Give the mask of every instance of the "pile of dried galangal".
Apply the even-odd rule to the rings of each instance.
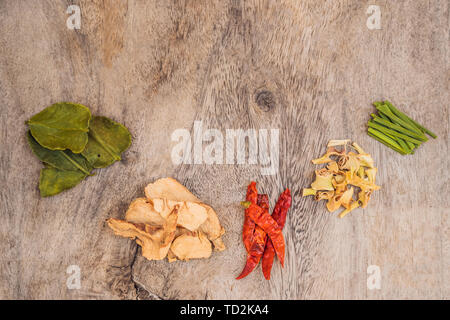
[[[112,218],[107,220],[108,225],[116,235],[133,239],[142,247],[142,255],[149,260],[162,260],[167,256],[169,262],[210,257],[213,245],[215,251],[223,251],[225,247],[221,237],[225,231],[221,225],[215,212],[211,207],[203,203],[186,188],[173,178],[163,178],[148,185],[145,189],[146,198],[137,198],[130,205],[126,213],[125,220],[121,220]]]
[[[365,208],[367,206],[373,191],[381,188],[375,184],[375,177],[378,169],[374,165],[374,161],[370,154],[366,153],[355,141],[351,146],[358,152],[349,151],[347,154],[347,145],[351,140],[332,140],[328,143],[326,154],[319,158],[311,161],[315,164],[327,164],[326,167],[315,171],[316,178],[309,188],[303,189],[303,196],[313,195],[316,201],[327,200],[327,208],[331,213],[343,206],[344,210],[338,216],[342,218],[351,211],[359,207]],[[343,147],[340,150],[335,148],[339,146]],[[355,186],[359,191],[355,190]]]

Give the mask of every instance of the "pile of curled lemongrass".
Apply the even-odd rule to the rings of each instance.
[[[323,168],[315,171],[316,178],[309,188],[303,188],[303,196],[313,195],[316,201],[327,200],[326,206],[330,213],[338,210],[341,206],[345,209],[339,213],[339,217],[342,218],[353,210],[359,207],[366,208],[373,191],[381,188],[375,184],[375,177],[378,169],[374,165],[374,161],[370,154],[366,153],[355,141],[351,146],[356,152],[351,151],[347,152],[348,145],[351,140],[331,140],[327,146],[327,152],[321,157],[311,161],[315,164],[328,164]],[[336,147],[340,147],[339,151]]]

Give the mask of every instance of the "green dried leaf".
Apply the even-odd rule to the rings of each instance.
[[[91,117],[91,113],[87,107],[79,104],[63,102],[61,103],[56,103],[46,108],[27,121],[32,135],[41,146],[51,150],[62,150],[69,149],[75,153],[81,153],[85,147],[88,141],[89,122]]]
[[[46,197],[55,195],[63,191],[71,188],[75,186],[84,179],[87,175],[80,171],[70,171],[60,170],[55,168],[49,167],[41,169],[39,187],[41,196]]]
[[[27,134],[28,142],[34,154],[43,162],[47,164],[52,167],[62,170],[71,171],[80,171],[85,174],[89,175],[93,168],[90,164],[82,155],[73,153],[69,150],[50,150],[43,147],[34,139],[32,135],[28,132]]]
[[[119,123],[105,117],[95,116],[91,121],[89,131],[89,140],[82,154],[90,163],[95,168],[104,168],[121,159],[121,153],[125,151],[131,144],[131,135],[127,128]]]

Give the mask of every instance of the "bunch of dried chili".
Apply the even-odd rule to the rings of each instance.
[[[237,279],[242,279],[254,270],[262,257],[262,261],[263,272],[266,279],[270,279],[270,273],[275,254],[277,255],[283,267],[284,264],[285,248],[285,244],[282,232],[286,219],[286,215],[291,203],[291,195],[288,188],[281,194],[272,214],[273,216],[269,215],[269,203],[267,194],[257,195],[256,182],[251,182],[247,189],[246,201],[241,204],[246,208],[243,235],[244,244],[247,250],[247,259],[245,267]]]

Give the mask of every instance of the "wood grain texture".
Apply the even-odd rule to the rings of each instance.
[[[10,299],[322,299],[450,298],[450,226],[448,192],[449,11],[447,1],[376,1],[382,11],[382,30],[368,30],[366,9],[374,1],[287,1],[208,1],[151,1],[133,0],[25,1],[0,0],[0,55],[1,151],[0,298]],[[122,162],[100,171],[77,187],[55,197],[40,199],[37,186],[40,166],[26,144],[24,121],[47,105],[60,101],[72,101],[88,105],[94,114],[102,114],[127,125],[134,139]],[[165,175],[175,177],[200,198],[214,207],[227,231],[224,240],[228,250],[213,254],[212,259],[176,263],[146,261],[133,241],[114,236],[104,223],[108,217],[123,217],[129,202],[142,194],[146,184]],[[379,169],[378,182],[384,188],[375,194],[369,207],[341,219],[327,212],[323,204],[301,197],[301,188],[312,183],[314,167],[309,160],[321,154],[328,139],[354,139],[373,155]],[[170,133],[179,128],[192,130],[194,120],[202,120],[205,128],[227,129],[280,128],[280,166],[278,175],[261,176],[258,165],[172,165]],[[271,281],[265,281],[259,269],[241,281],[234,280],[244,264],[245,254],[241,241],[242,211],[237,205],[244,197],[249,180],[258,180],[260,190],[269,194],[272,206],[285,186],[292,190],[294,199],[284,232],[287,244],[286,268],[274,265]],[[372,101],[388,99],[435,131],[440,137],[423,145],[413,156],[401,157],[367,136],[365,132]],[[71,3],[81,6],[82,22],[81,30],[68,30],[66,9]],[[382,277],[381,290],[367,290],[367,266],[379,265]],[[69,290],[66,286],[68,265],[81,266],[81,290]]]

